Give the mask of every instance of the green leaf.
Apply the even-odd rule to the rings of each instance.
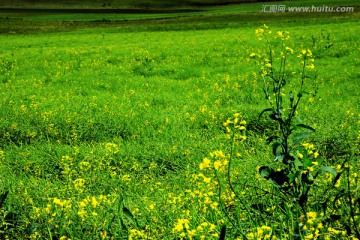
[[[297,122],[302,122],[302,120],[299,115],[295,115],[294,118],[295,118]]]
[[[304,167],[309,167],[313,166],[312,162],[314,162],[312,160],[308,159],[304,160],[303,163]]]
[[[136,220],[131,212],[127,207],[123,206],[122,211],[123,209],[123,213],[124,215],[133,226],[136,226],[137,225]]]
[[[275,159],[274,158],[275,163],[277,161],[283,162],[284,156],[285,155],[277,155]]]
[[[317,161],[319,166],[324,160],[324,158],[320,157],[321,158],[317,158],[316,163]]]
[[[123,209],[122,208],[124,214],[128,217],[132,219],[134,218],[133,214],[131,212],[128,208],[124,206]]]
[[[272,148],[274,156],[277,156],[278,154],[278,149],[280,145],[281,147],[281,143],[278,142],[274,142],[272,146]]]
[[[321,167],[320,170],[320,171],[325,172],[327,172],[333,175],[333,177],[336,177],[337,175],[337,173],[335,169],[327,166],[323,166],[325,167]]]
[[[267,88],[263,88],[264,94],[265,92],[266,99],[269,99],[270,97],[268,91],[268,89]]]
[[[297,96],[300,98],[304,95],[302,94],[310,94],[304,90],[303,90],[299,92]]]
[[[295,166],[298,167],[302,167],[303,165],[303,164],[297,157],[294,162]]]
[[[273,171],[270,167],[266,166],[262,166],[259,168],[259,172],[262,177],[266,179],[268,179],[271,174]]]
[[[122,196],[119,196],[119,198],[117,206],[117,212],[121,212],[120,211],[123,205],[123,201],[124,201]]]
[[[297,144],[299,143],[310,136],[310,133],[308,132],[300,132],[302,133],[297,133],[293,135],[291,139],[293,142],[293,144]]]
[[[307,129],[313,132],[317,131],[313,128],[304,124],[298,124],[295,126]]]
[[[274,180],[270,178],[269,181],[274,187],[280,188],[280,185],[277,184],[275,180],[274,182]]]
[[[304,90],[300,91],[301,94],[310,94],[310,93]]]
[[[281,106],[279,109],[279,112],[282,116],[283,112],[283,108]]]
[[[296,173],[292,174],[288,174],[287,176],[290,181],[296,180],[294,179],[298,176],[297,175]]]
[[[289,217],[287,218],[291,218],[293,214],[292,212],[293,211],[289,209],[291,208],[287,205],[286,201],[283,206],[284,206],[284,211],[285,209],[286,215]]]
[[[260,119],[263,113],[270,111],[274,111],[273,110],[272,108],[267,108],[263,110],[260,114],[258,119]]]

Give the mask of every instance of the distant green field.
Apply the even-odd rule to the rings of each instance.
[[[183,6],[204,6],[223,5],[256,2],[256,0],[229,0],[225,1],[221,0],[175,0],[171,1],[165,0],[109,0],[105,1],[101,0],[92,0],[88,1],[78,0],[60,0],[56,1],[40,0],[3,0],[0,4],[0,6],[29,7],[27,6],[48,7],[66,7],[64,8],[73,7],[98,8],[98,7],[105,8],[119,7],[124,8],[163,8]]]
[[[170,30],[201,29],[232,27],[238,28],[241,25],[248,25],[274,22],[296,22],[301,25],[306,24],[310,21],[318,21],[326,23],[331,19],[336,22],[343,21],[352,21],[359,18],[360,3],[349,0],[343,1],[335,1],[323,0],[316,3],[316,4],[311,1],[286,1],[265,3],[261,2],[230,5],[211,6],[203,5],[171,6],[159,8],[156,4],[148,8],[140,8],[133,5],[123,5],[107,7],[75,5],[68,7],[59,4],[50,6],[46,5],[32,4],[25,5],[22,7],[0,7],[0,33],[25,33],[66,31],[79,29],[94,28],[119,28],[126,31]],[[289,12],[289,8],[294,7],[313,7],[327,6],[331,7],[346,6],[354,7],[354,11],[347,13],[335,13],[325,12],[317,13]],[[281,5],[286,6],[287,11],[274,13],[262,12],[264,5],[268,7],[272,5],[276,6]]]
[[[360,129],[360,50],[359,3],[354,1],[325,1],[318,1],[316,5],[343,6],[354,6],[355,11],[350,13],[261,13],[262,3],[206,7],[202,6],[138,11],[128,9],[129,13],[70,13],[66,11],[31,12],[16,10],[0,10],[0,239],[221,239],[221,229],[227,225],[226,239],[289,239],[293,234],[289,229],[296,223],[301,222],[301,234],[296,239],[356,239],[356,228],[351,225],[351,232],[346,227],[347,223],[334,219],[350,210],[345,205],[340,212],[322,213],[316,205],[310,210],[317,218],[292,219],[280,203],[272,201],[267,193],[273,189],[269,183],[260,178],[257,169],[261,164],[274,164],[270,147],[264,142],[269,135],[270,119],[257,119],[261,111],[268,106],[264,96],[261,80],[251,54],[268,54],[268,48],[255,36],[255,30],[267,24],[274,35],[289,31],[290,39],[285,43],[295,52],[289,57],[288,66],[294,72],[284,95],[297,86],[302,66],[298,56],[302,50],[312,49],[314,60],[318,91],[316,96],[306,95],[297,115],[308,125],[317,130],[307,141],[313,144],[326,165],[337,168],[338,172],[347,169],[353,178],[354,204],[359,201],[358,187],[359,155]],[[215,150],[234,155],[232,166],[234,170],[232,179],[241,198],[236,198],[231,189],[220,189],[217,180],[227,175],[199,169],[199,164]],[[234,146],[229,141],[224,123],[237,112],[240,120],[246,121],[246,140]],[[266,5],[311,6],[313,1],[266,2]],[[255,219],[250,218],[246,209],[264,206]],[[349,145],[356,151],[345,167],[340,165],[347,156]],[[274,47],[282,47],[282,42],[277,38],[271,42]],[[349,189],[343,176],[340,188]],[[334,205],[344,202],[340,195]],[[358,209],[354,221],[359,226]],[[312,196],[320,197],[315,190]]]
[[[87,8],[146,8],[150,9],[155,8],[163,8],[184,7],[195,6],[199,7],[214,6],[221,6],[237,4],[245,4],[249,5],[266,4],[267,1],[255,0],[175,0],[171,1],[165,0],[97,0],[86,1],[80,0],[60,0],[56,1],[40,0],[1,0],[0,7],[37,7],[42,8],[46,7],[63,8],[77,8],[75,7]],[[291,0],[289,1],[268,1],[272,4],[277,3],[284,3],[292,5],[324,5],[332,6],[337,5],[341,6],[346,5],[358,5],[356,1],[350,0],[316,0],[318,1],[308,0],[301,1],[295,0]]]

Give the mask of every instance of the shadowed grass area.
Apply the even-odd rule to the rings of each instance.
[[[101,0],[87,1],[61,0],[56,2],[44,0],[3,0],[0,6],[22,7],[26,7],[26,8],[34,6],[41,7],[51,6],[52,7],[76,7],[78,6],[83,7],[100,8],[98,7],[106,8],[110,8],[114,7],[119,8],[129,7],[134,8],[164,8],[184,6],[197,6],[201,7],[208,6],[227,5],[232,4],[246,3],[257,2],[256,0],[225,0],[227,1],[219,0],[175,0],[171,1],[165,0],[111,0],[105,1]]]
[[[10,14],[16,14],[20,15],[24,14],[25,16],[30,14],[33,15],[44,15],[51,14],[49,15],[58,14],[157,14],[176,13],[199,12],[203,10],[197,9],[136,9],[132,8],[126,9],[123,8],[119,9],[115,8],[93,9],[88,9],[80,8],[76,9],[62,8],[51,9],[47,8],[0,8],[0,12]]]
[[[165,31],[213,29],[225,28],[236,28],[242,26],[252,26],[267,23],[275,22],[279,24],[302,26],[314,22],[327,24],[329,20],[336,22],[351,21],[355,21],[360,17],[360,12],[356,11],[351,13],[319,13],[315,14],[311,13],[263,13],[259,12],[241,13],[213,13],[209,10],[203,11],[197,11],[183,12],[183,9],[176,13],[169,13],[123,14],[95,14],[91,13],[81,14],[50,14],[45,13],[37,14],[32,13],[28,14],[21,14],[21,12],[12,12],[0,13],[0,15],[4,15],[0,19],[0,32],[5,33],[26,33],[68,31],[79,29],[94,28],[102,28],[106,31]]]

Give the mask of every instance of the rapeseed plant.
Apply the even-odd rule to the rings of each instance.
[[[106,34],[105,39],[113,37],[108,47],[94,46],[89,42],[80,48],[67,46],[78,43],[82,36],[71,39],[57,34],[55,39],[49,35],[51,46],[60,38],[65,40],[59,48],[45,46],[33,35],[32,47],[12,48],[18,43],[11,41],[11,50],[18,60],[8,72],[7,79],[3,85],[2,106],[3,112],[2,138],[0,156],[0,185],[9,188],[9,197],[0,209],[0,238],[9,239],[23,238],[54,239],[218,239],[225,224],[227,239],[266,238],[291,239],[294,232],[290,222],[296,213],[284,213],[293,207],[278,200],[270,200],[275,187],[257,172],[255,177],[248,166],[264,164],[263,159],[270,158],[264,151],[265,135],[258,139],[247,133],[247,118],[260,95],[257,90],[260,84],[255,78],[269,74],[280,65],[254,47],[245,34],[239,34],[239,29],[218,29],[187,33],[183,31],[173,32],[167,42],[159,40],[157,33],[143,32],[145,46],[135,42],[135,33],[123,33],[119,41],[118,35]],[[347,202],[352,202],[354,207],[354,219],[349,220],[350,225],[358,222],[357,197],[348,201],[342,196],[334,201],[330,200],[324,217],[319,205],[312,205],[306,212],[316,212],[316,218],[303,214],[303,220],[293,222],[302,223],[301,238],[342,238],[355,239],[355,233],[343,233],[347,221],[335,219],[346,214]],[[349,180],[351,192],[357,196],[358,186],[357,166],[352,164],[342,166],[341,162],[335,161],[328,167],[335,168],[340,162],[336,175],[332,172],[323,172],[313,181],[319,191],[310,192],[324,203],[325,197],[333,193],[333,189],[322,196],[324,186],[329,187],[335,184],[340,194]],[[298,55],[309,60],[305,70],[313,71],[321,60],[309,46],[295,45],[286,31],[274,31],[275,43],[286,43],[280,53],[273,52],[276,60]],[[315,175],[324,165],[324,150],[311,138],[312,147],[299,145],[294,154],[308,163],[301,169],[303,174]],[[338,123],[338,131],[351,127],[359,143],[360,131],[355,127],[356,110],[352,109],[346,120]],[[247,61],[261,59],[263,67],[259,73],[249,73]],[[298,77],[301,66],[287,68],[292,79]],[[188,229],[183,222],[181,231],[173,231],[179,219],[188,220]],[[289,98],[291,82],[280,94],[283,99]],[[238,114],[228,115],[235,108],[246,112],[247,116]],[[212,40],[201,46],[198,42],[197,36]],[[161,47],[148,46],[152,39],[162,42]],[[311,96],[308,102],[316,106],[318,99]],[[19,55],[24,48],[31,61]],[[325,75],[330,84],[336,84],[334,77]],[[270,29],[264,26],[258,33],[267,33]],[[269,94],[271,102],[275,103],[275,95]],[[282,169],[273,163],[277,173]],[[242,59],[248,52],[251,58]],[[284,115],[291,110],[283,108]],[[229,145],[221,143],[228,138]],[[0,62],[8,62],[9,56]],[[162,37],[169,35],[163,31]],[[240,43],[239,48],[233,46]]]
[[[273,185],[273,189],[263,188],[264,192],[271,194],[280,204],[281,211],[286,212],[285,219],[292,222],[289,228],[293,237],[302,236],[306,239],[316,239],[327,234],[323,225],[332,216],[322,214],[318,217],[319,212],[307,210],[314,209],[318,210],[317,205],[321,204],[319,199],[313,196],[315,189],[327,186],[326,181],[330,181],[335,195],[326,195],[330,197],[322,203],[324,213],[328,207],[327,202],[339,193],[334,189],[341,187],[341,175],[343,166],[336,168],[324,165],[324,160],[314,144],[303,141],[310,135],[306,132],[290,136],[297,129],[315,132],[313,128],[300,122],[296,123],[294,117],[298,115],[298,105],[304,94],[308,94],[306,85],[311,78],[316,79],[314,56],[310,49],[301,49],[297,57],[301,59],[300,64],[300,89],[296,97],[291,90],[288,95],[284,92],[285,85],[296,86],[286,80],[296,73],[293,69],[290,76],[288,72],[289,67],[288,60],[296,51],[287,44],[290,38],[289,31],[278,31],[273,39],[268,26],[262,28],[258,28],[255,32],[259,40],[265,40],[268,50],[268,55],[264,56],[254,52],[250,54],[250,58],[258,59],[259,76],[263,79],[265,96],[271,107],[264,110],[260,115],[270,111],[270,118],[278,123],[279,127],[278,135],[271,136],[267,139],[267,143],[272,143],[272,149],[275,156],[275,162],[282,164],[275,170],[268,166],[258,167],[259,174]],[[246,140],[246,136],[240,132],[246,130],[245,126],[246,122],[239,120],[239,114],[235,114],[233,118],[227,119],[223,124],[226,139],[232,140],[231,153],[227,156],[220,150],[210,153],[211,158],[205,157],[199,166],[201,170],[214,177],[207,177],[203,174],[199,175],[206,183],[210,183],[212,178],[216,184],[220,202],[227,208],[234,205],[234,200],[242,202],[244,197],[236,193],[231,175],[231,159],[234,158],[233,148],[236,141]],[[246,207],[242,209],[250,219],[259,218],[260,222],[264,213],[268,212],[267,217],[271,216],[268,210],[264,210],[262,204],[254,203],[255,210]],[[276,237],[272,233],[264,234],[262,227],[255,227],[256,231],[245,234],[247,239],[270,239]],[[225,178],[228,183],[228,188],[221,182],[224,176],[220,175],[222,166],[227,168]],[[276,52],[271,45],[280,40],[281,51],[277,58]],[[283,97],[288,97],[290,101],[289,106],[284,106]],[[335,198],[336,204],[341,208],[342,201]],[[225,193],[231,193],[232,198],[227,199]],[[215,84],[215,88],[220,91],[220,87]],[[353,180],[348,179],[350,187]],[[244,152],[248,155],[251,154],[249,150]],[[314,102],[314,98],[310,98],[309,102]],[[274,212],[277,217],[282,214]],[[315,87],[313,95],[318,91]],[[318,177],[325,174],[326,178]],[[231,218],[227,212],[230,223]],[[354,233],[358,231],[355,226]],[[352,219],[355,219],[352,211]],[[300,219],[306,219],[305,223]],[[325,193],[330,190],[326,188]],[[226,159],[223,163],[221,159]],[[322,182],[326,185],[321,186]]]

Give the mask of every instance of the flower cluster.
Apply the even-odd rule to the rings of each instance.
[[[297,156],[303,163],[304,161],[304,167],[306,167],[307,168],[303,170],[306,172],[314,172],[315,170],[319,165],[320,162],[321,164],[322,159],[319,159],[319,152],[317,151],[316,150],[313,144],[308,143],[304,143],[300,146],[302,146],[302,148],[299,148],[297,152]]]
[[[246,129],[245,124],[246,126],[246,121],[241,119],[241,117],[240,113],[234,113],[232,117],[227,119],[223,124],[224,128],[225,127],[227,134],[226,133],[226,138],[229,139],[232,137],[233,137],[234,140],[246,140],[246,136],[245,131]]]
[[[211,159],[207,157],[205,157],[199,166],[200,170],[209,169],[207,168],[212,168],[216,170],[224,170],[224,166],[225,167],[228,165],[229,161],[229,155],[225,155],[222,150],[217,150],[215,151],[210,153],[210,155]]]
[[[246,235],[247,239],[252,240],[261,239],[265,240],[266,239],[276,239],[276,236],[273,234],[272,229],[271,227],[264,225],[260,227],[256,227],[254,230],[256,231],[251,232]]]

